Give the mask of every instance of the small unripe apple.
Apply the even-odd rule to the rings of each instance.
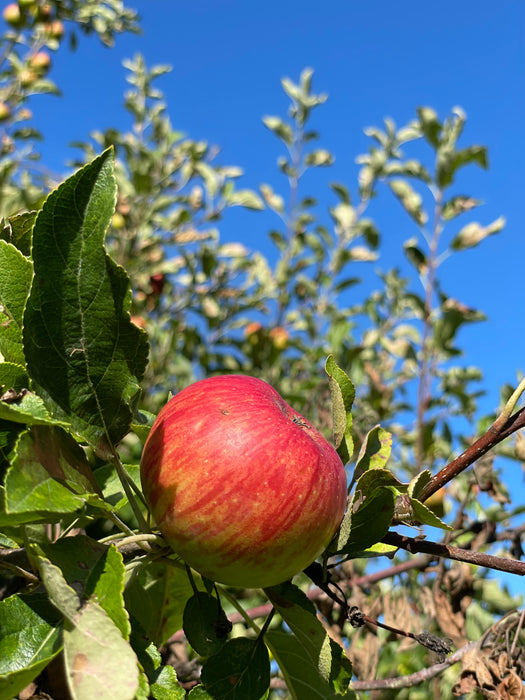
[[[228,585],[246,587],[267,587],[289,579],[312,563],[328,545],[339,526],[345,509],[347,491],[345,470],[337,452],[325,438],[299,414],[266,382],[249,376],[223,375],[199,381],[180,392],[165,405],[154,423],[144,448],[141,463],[141,478],[145,496],[158,526],[165,539],[187,564],[206,577]]]
[[[275,348],[279,350],[283,350],[286,349],[289,343],[289,334],[287,330],[280,326],[278,326],[271,329],[269,336]]]
[[[4,8],[3,13],[3,18],[5,22],[15,28],[22,28],[25,22],[25,17],[18,4],[19,3],[10,3]]]
[[[51,57],[47,52],[43,51],[39,51],[32,56],[29,60],[29,65],[30,69],[40,77],[47,73],[51,66]]]
[[[45,32],[48,38],[60,41],[64,37],[65,31],[64,24],[59,20],[54,20],[45,24]]]
[[[29,87],[38,80],[38,75],[33,70],[23,69],[18,75],[20,82],[23,87]]]
[[[6,121],[11,115],[11,110],[8,104],[1,102],[0,105],[0,122]]]

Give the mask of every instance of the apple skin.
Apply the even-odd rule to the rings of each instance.
[[[269,384],[257,378],[241,375],[221,375],[199,381],[180,392],[164,406],[154,423],[144,448],[141,463],[141,478],[145,496],[162,535],[187,564],[206,577],[224,584],[249,588],[272,586],[289,579],[312,563],[327,546],[340,525],[346,505],[347,485],[344,467],[336,451],[324,437],[299,414],[291,408]]]

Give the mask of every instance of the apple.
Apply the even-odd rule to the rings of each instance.
[[[25,17],[17,3],[10,3],[4,8],[3,13],[3,18],[5,22],[15,28],[20,28],[24,26],[25,21]]]
[[[177,394],[164,406],[154,423],[145,445],[141,461],[141,477],[144,494],[161,533],[174,550],[187,564],[206,577],[224,584],[249,588],[272,586],[289,579],[312,563],[328,545],[339,526],[345,510],[347,487],[344,466],[332,445],[267,383],[254,377],[241,375],[222,375],[198,381]]]
[[[4,102],[0,102],[0,122],[6,121],[6,120],[10,118],[12,113],[11,110],[10,106]]]
[[[49,70],[51,66],[51,57],[47,52],[43,51],[39,51],[32,56],[29,60],[29,66],[31,70],[39,76],[45,75]]]

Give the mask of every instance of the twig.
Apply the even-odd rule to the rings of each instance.
[[[396,532],[388,532],[381,541],[413,553],[424,553],[439,557],[470,563],[475,565],[519,575],[525,576],[525,562],[466,550],[446,544],[441,544],[421,539],[416,539],[401,535]]]
[[[431,679],[438,675],[452,665],[460,661],[464,654],[476,648],[479,642],[472,642],[459,649],[447,658],[446,661],[438,663],[406,676],[382,679],[358,681],[351,682],[351,688],[355,690],[396,689],[411,687]]]

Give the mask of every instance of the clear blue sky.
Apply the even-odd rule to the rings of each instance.
[[[63,99],[41,98],[33,105],[36,119],[45,132],[44,163],[62,172],[73,152],[66,147],[70,141],[86,138],[92,129],[129,126],[122,105],[125,72],[120,61],[140,51],[149,63],[170,63],[174,71],[159,83],[166,93],[174,126],[196,139],[205,139],[222,147],[221,162],[244,167],[244,186],[255,187],[262,181],[286,188],[275,167],[280,145],[260,122],[264,114],[283,114],[288,104],[278,81],[285,75],[297,80],[304,66],[314,68],[314,89],[329,93],[328,103],[319,109],[312,125],[322,133],[321,145],[335,152],[336,165],[323,173],[320,192],[305,191],[318,195],[323,205],[331,204],[326,183],[341,180],[355,192],[356,172],[355,157],[369,146],[362,128],[380,123],[387,114],[400,125],[412,118],[417,105],[432,105],[443,118],[455,104],[466,109],[468,121],[463,144],[482,143],[489,147],[490,171],[469,168],[458,182],[457,192],[472,194],[485,202],[473,218],[487,224],[503,213],[508,223],[504,232],[445,264],[442,274],[447,293],[487,313],[490,321],[462,331],[468,352],[465,362],[484,368],[488,393],[483,409],[495,409],[500,384],[516,381],[516,371],[525,371],[523,316],[525,296],[525,223],[523,209],[525,177],[525,4],[520,0],[442,0],[430,4],[417,0],[317,1],[175,0],[128,0],[142,15],[143,35],[118,38],[115,50],[104,50],[95,39],[83,38],[76,55],[63,50],[55,58],[55,78],[64,91]],[[386,193],[369,212],[381,227],[385,247],[377,267],[405,266],[401,243],[416,232]],[[266,232],[278,223],[269,215],[234,213],[221,226],[226,240],[241,240],[254,247],[264,247]]]

